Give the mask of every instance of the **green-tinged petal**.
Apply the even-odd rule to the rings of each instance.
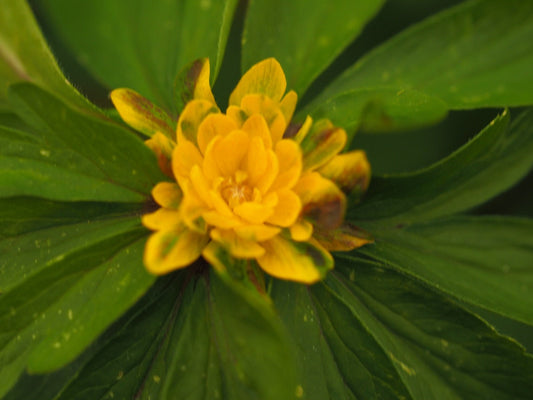
[[[142,224],[146,227],[152,230],[171,230],[179,226],[182,221],[182,217],[178,211],[165,208],[159,208],[155,212],[143,215],[142,220]]]
[[[277,235],[281,230],[281,228],[264,225],[252,225],[248,224],[233,228],[234,232],[239,236],[243,238],[260,242],[270,239]]]
[[[245,96],[241,102],[241,110],[237,110],[231,106],[228,108],[228,112],[231,108],[233,118],[242,118],[245,116],[251,117],[255,114],[259,114],[263,116],[268,125],[270,131],[270,135],[274,144],[282,138],[287,126],[288,120],[287,122],[279,105],[279,104],[264,94],[250,94]]]
[[[256,260],[262,269],[272,276],[282,279],[290,280],[308,284],[316,282],[323,278],[326,272],[333,268],[334,261],[332,257],[324,248],[314,241],[310,242],[294,242],[277,236],[272,239],[262,243],[263,246],[266,251],[264,255]]]
[[[242,77],[235,89],[230,96],[229,105],[240,105],[242,99],[249,94],[263,94],[269,97],[276,102],[280,101],[286,89],[286,81],[284,73],[278,61],[273,58],[269,58],[256,64],[247,71]]]
[[[315,122],[310,129],[301,142],[303,153],[304,170],[308,170],[315,169],[326,164],[328,162],[344,148],[347,140],[346,132],[342,128],[336,127],[328,120],[324,119]]]
[[[343,192],[331,181],[322,177],[318,172],[305,173],[294,188],[294,190],[300,198],[303,206],[302,212],[302,216],[311,221],[318,227],[324,230],[333,229],[339,227],[344,218],[346,206],[346,198]]]
[[[231,230],[212,229],[210,234],[211,238],[215,241],[219,243],[228,250],[233,257],[248,259],[259,257],[265,253],[265,249],[255,241],[247,239],[241,237]]]
[[[317,240],[329,251],[349,251],[374,241],[371,235],[363,230],[349,223],[344,222],[340,227],[335,229],[321,230],[315,230],[313,237]]]
[[[202,121],[210,114],[219,112],[218,107],[209,101],[201,99],[195,99],[188,103],[179,118],[177,129],[177,138],[178,144],[184,140],[188,140],[195,144],[197,143],[198,129]]]
[[[208,101],[216,105],[216,102],[212,93],[210,83],[210,63],[208,58],[202,58],[194,61],[182,69],[176,78],[174,85],[175,89],[175,101],[178,112],[182,111],[187,103],[194,99],[200,99]]]
[[[144,262],[148,271],[157,275],[161,275],[187,266],[196,260],[200,255],[208,240],[208,236],[190,230],[182,224],[180,227],[173,230],[167,230],[159,231],[151,235],[146,244],[144,256]]]
[[[326,164],[317,170],[321,175],[335,182],[340,189],[347,193],[353,192],[357,195],[365,192],[369,185],[371,173],[371,168],[364,151],[357,150],[342,154],[337,155]]]
[[[124,121],[133,128],[148,136],[153,136],[156,132],[160,132],[170,138],[173,138],[175,129],[175,121],[163,110],[138,93],[130,89],[124,88],[120,89],[116,89],[111,92],[111,99],[115,107]]]
[[[157,203],[163,207],[171,209],[176,209],[178,208],[183,196],[182,192],[178,184],[174,182],[159,182],[152,190],[152,196]]]

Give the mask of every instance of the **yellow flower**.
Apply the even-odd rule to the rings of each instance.
[[[345,192],[366,190],[369,181],[370,167],[362,150],[339,154],[346,144],[346,132],[325,120],[313,122],[310,117],[299,127],[288,129],[298,96],[292,90],[286,94],[286,79],[279,63],[274,59],[267,59],[255,65],[244,75],[231,95],[226,113],[221,113],[213,97],[209,84],[209,63],[205,60],[195,66],[197,75],[191,99],[180,114],[175,138],[168,130],[168,121],[163,112],[132,91],[120,89],[112,93],[112,100],[124,120],[136,129],[154,134],[147,144],[157,153],[162,170],[173,178],[173,182],[161,182],[154,187],[152,194],[160,209],[142,217],[143,224],[154,232],[147,241],[144,262],[150,272],[160,275],[190,265],[201,255],[216,268],[224,269],[227,256],[256,262],[266,272],[274,277],[308,283],[319,281],[334,264],[330,250],[350,250],[372,241],[365,234],[343,221],[346,205]]]

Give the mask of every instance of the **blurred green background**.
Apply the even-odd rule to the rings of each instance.
[[[448,155],[472,138],[502,110],[496,109],[485,110],[452,112],[442,121],[436,125],[410,131],[401,132],[370,134],[363,131],[357,133],[351,146],[366,150],[375,174],[384,174],[408,172],[425,167]],[[441,10],[462,2],[457,0],[388,0],[375,19],[371,21],[357,40],[351,44],[315,82],[304,96],[300,98],[300,104],[304,104],[340,73],[367,52],[405,28]],[[30,4],[43,31],[64,73],[78,89],[97,105],[108,109],[112,106],[107,93],[112,89],[103,86],[90,75],[71,54],[54,32],[53,27],[48,24],[44,10],[40,7],[39,0],[30,0]],[[226,79],[219,79],[214,88],[215,96],[221,107],[225,106],[224,102],[240,76],[240,66],[236,60],[240,60],[240,36],[242,29],[242,22],[246,7],[246,2],[241,0],[228,43],[228,47],[220,74]],[[531,173],[522,182],[509,191],[473,211],[478,214],[504,214],[533,217],[533,174]],[[533,327],[522,324],[476,308],[474,311],[495,325],[500,332],[514,337],[533,352]],[[520,110],[511,110],[511,115],[517,115]]]

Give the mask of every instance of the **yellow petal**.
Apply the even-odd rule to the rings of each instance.
[[[207,210],[207,206],[203,200],[198,195],[192,183],[188,180],[184,180],[180,185],[183,191],[184,195],[182,202],[179,209],[184,222],[188,228],[199,233],[205,233],[207,230],[207,226],[205,221],[201,215]]]
[[[227,107],[226,114],[226,115],[232,119],[236,124],[239,128],[242,127],[243,123],[248,119],[248,115],[246,113],[240,106],[231,105]]]
[[[265,254],[256,259],[262,269],[272,276],[282,279],[290,280],[310,284],[316,282],[324,277],[326,272],[333,268],[333,257],[321,246],[315,242],[295,242],[285,239],[278,235],[271,239],[261,243],[265,250]]]
[[[302,201],[302,216],[304,216],[315,224],[323,229],[335,229],[341,224],[344,218],[346,207],[346,198],[343,192],[331,181],[322,177],[318,172],[311,172],[303,175],[293,189]]]
[[[185,107],[179,118],[177,128],[177,140],[178,144],[186,140],[196,144],[197,142],[198,129],[202,121],[210,114],[219,112],[219,110],[212,102],[201,99],[196,99],[189,102]]]
[[[344,148],[347,140],[346,132],[341,128],[333,126],[329,120],[319,120],[313,124],[310,130],[301,143],[301,147],[303,152],[303,158],[304,170],[312,170],[324,165],[328,162]]]
[[[279,165],[277,157],[273,151],[269,150],[266,154],[267,160],[267,167],[264,174],[255,182],[255,187],[263,194],[267,193],[279,172]]]
[[[229,101],[229,105],[240,105],[242,98],[248,94],[264,94],[279,103],[286,89],[286,79],[283,71],[278,61],[273,58],[269,58],[258,63],[253,66],[244,74],[231,95]]]
[[[355,226],[345,222],[345,223],[336,229],[320,230],[316,231],[314,236],[328,251],[349,251],[374,241],[370,234]]]
[[[202,214],[204,219],[208,225],[222,229],[232,229],[239,226],[242,226],[243,222],[238,218],[234,216],[226,216],[221,214],[216,211],[207,211]]]
[[[246,169],[248,173],[248,181],[251,186],[255,186],[258,180],[266,173],[268,165],[268,157],[263,140],[259,137],[253,137],[250,143],[249,150],[247,156],[247,164]]]
[[[287,93],[281,101],[279,106],[285,118],[285,120],[288,124],[291,121],[294,111],[296,107],[298,97],[296,93],[297,92],[291,91]]]
[[[124,121],[133,128],[149,136],[153,136],[157,131],[162,133],[169,138],[173,138],[175,121],[163,110],[155,105],[138,93],[130,89],[123,88],[112,90],[110,97],[115,107]]]
[[[318,170],[323,176],[335,182],[345,193],[349,193],[353,191],[358,194],[364,193],[368,187],[370,180],[371,170],[370,165],[367,159],[365,152],[359,150],[341,154],[336,156]]]
[[[302,205],[299,197],[293,191],[285,189],[277,191],[278,201],[277,205],[274,207],[273,214],[266,219],[267,222],[274,225],[284,227],[289,227],[295,223],[302,209]]]
[[[235,130],[230,133],[216,142],[213,146],[212,154],[221,175],[226,177],[233,176],[238,169],[247,153],[250,139],[246,132],[239,130]]]
[[[271,226],[263,225],[253,225],[247,224],[232,228],[238,236],[242,238],[260,242],[270,239],[275,236],[281,232],[281,228]]]
[[[270,190],[291,189],[299,179],[302,171],[302,155],[301,150],[297,143],[293,140],[287,139],[283,139],[276,144],[275,151],[279,165],[279,173],[272,185]]]
[[[198,165],[194,165],[191,170],[190,175],[190,180],[193,187],[196,193],[200,199],[204,202],[207,207],[212,208],[212,199],[210,193],[210,188],[208,183],[201,169]]]
[[[180,114],[187,103],[194,99],[200,99],[208,101],[215,105],[216,103],[210,87],[210,66],[209,59],[205,58],[195,60],[181,69],[176,78],[174,84],[175,92],[179,95],[175,97],[177,110]]]
[[[152,196],[157,203],[163,207],[171,209],[177,209],[181,202],[183,195],[181,190],[178,184],[174,182],[159,182],[152,190]]]
[[[167,230],[172,229],[181,224],[182,219],[179,212],[175,210],[164,208],[160,208],[154,212],[143,215],[141,219],[143,225],[149,229],[154,230]]]
[[[211,140],[218,135],[224,136],[238,128],[236,124],[232,119],[225,115],[220,113],[210,114],[200,123],[198,130],[198,146],[201,152],[205,154],[208,145]]]
[[[255,241],[242,238],[237,235],[231,230],[212,229],[210,234],[212,239],[227,248],[231,255],[237,258],[247,258],[245,259],[260,257],[265,253],[265,250]]]
[[[248,222],[254,224],[261,224],[267,219],[272,216],[273,212],[272,208],[260,203],[250,202],[244,202],[233,209],[234,213],[242,218]]]
[[[272,142],[271,133],[266,121],[262,114],[254,114],[246,120],[242,126],[242,130],[246,131],[250,136],[252,138],[257,136],[263,140],[266,149],[272,148]]]
[[[309,222],[303,219],[300,219],[294,224],[290,226],[290,234],[292,239],[296,241],[308,241],[311,237],[313,233],[313,225]]]
[[[197,165],[201,166],[203,163],[203,158],[200,152],[196,146],[191,142],[187,140],[182,140],[175,148],[173,152],[172,159],[172,167],[174,174],[176,178],[181,177],[189,177],[191,170],[193,166]]]
[[[189,230],[184,226],[182,226],[177,229],[159,231],[151,235],[148,240],[145,247],[144,260],[145,265],[148,271],[154,274],[161,275],[187,266],[194,262],[200,255],[208,240],[208,236],[199,234]]]
[[[265,120],[269,128],[271,137],[274,144],[283,137],[284,132],[287,127],[287,122],[278,103],[275,102],[270,98],[264,95],[256,94],[251,94],[244,97],[241,102],[241,107],[244,113],[250,117],[255,114],[260,114]]]

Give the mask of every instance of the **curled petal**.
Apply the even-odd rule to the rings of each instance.
[[[242,126],[242,130],[246,131],[252,138],[256,136],[260,137],[264,143],[265,147],[269,149],[272,148],[272,139],[270,130],[264,117],[260,114],[253,114],[244,122]]]
[[[317,230],[313,236],[329,251],[349,251],[374,241],[371,235],[365,231],[349,223],[345,222],[339,228],[328,230]]]
[[[211,140],[218,135],[224,136],[238,128],[236,123],[232,119],[225,115],[220,113],[213,113],[215,114],[210,114],[200,123],[198,130],[198,146],[203,155],[205,153],[208,145]]]
[[[287,122],[278,103],[275,102],[270,98],[264,95],[258,94],[251,94],[244,97],[241,103],[242,110],[249,118],[255,114],[260,114],[265,120],[269,128],[271,137],[274,144],[281,139],[287,127]]]
[[[344,148],[347,140],[346,132],[341,128],[333,126],[329,120],[319,120],[313,124],[310,130],[302,140],[301,144],[303,155],[304,170],[313,170],[327,163]]]
[[[136,130],[141,132],[148,136],[152,136],[157,132],[162,132],[167,138],[172,138],[174,134],[174,129],[175,121],[163,110],[155,105],[138,93],[130,89],[123,88],[112,90],[110,97],[115,107],[124,121],[130,126]]]
[[[273,58],[269,58],[252,66],[242,77],[234,90],[230,96],[229,105],[240,105],[242,98],[248,94],[264,94],[279,103],[286,89],[286,78],[279,62]]]
[[[278,202],[274,208],[272,215],[266,219],[267,222],[274,225],[284,227],[288,227],[294,224],[300,214],[302,207],[300,199],[293,191],[284,189],[277,192]]]
[[[159,182],[152,190],[152,196],[157,203],[161,206],[165,208],[172,209],[177,209],[181,202],[183,195],[181,190],[178,184],[173,182]]]
[[[296,241],[306,241],[310,239],[313,233],[313,226],[310,222],[300,218],[297,222],[290,226],[290,234],[292,239]]]
[[[346,198],[343,192],[331,181],[322,177],[319,173],[315,172],[305,173],[293,189],[299,196],[302,202],[302,216],[310,220],[318,227],[325,230],[337,228],[342,222],[344,218],[346,207]]]
[[[274,214],[274,210],[270,207],[261,203],[253,202],[244,202],[233,209],[234,213],[244,219],[246,222],[254,224],[261,224],[270,217]]]
[[[180,214],[177,210],[173,210],[165,208],[161,208],[155,211],[155,212],[143,215],[141,220],[143,225],[149,229],[154,230],[169,230],[173,229],[178,226],[181,225],[182,219]]]
[[[196,165],[203,165],[203,159],[201,154],[197,147],[191,142],[187,140],[182,140],[174,149],[172,157],[172,169],[174,174],[177,178],[181,177],[184,178],[188,177],[192,168]]]
[[[210,114],[219,112],[219,108],[210,101],[201,99],[196,99],[189,102],[185,107],[179,118],[177,128],[177,139],[178,145],[185,141],[189,141],[196,145],[197,141],[198,129],[202,121]]]
[[[288,139],[283,139],[276,144],[275,151],[279,164],[279,173],[270,190],[287,189],[292,188],[298,180],[302,171],[302,154],[299,146],[295,141]]]
[[[208,240],[208,236],[188,230],[183,224],[175,229],[171,230],[161,230],[151,235],[148,240],[145,248],[144,259],[145,265],[149,272],[159,275],[165,274],[170,272],[187,266],[196,260],[200,255]]]
[[[226,177],[233,176],[236,172],[247,154],[250,140],[248,135],[246,132],[239,130],[235,130],[226,136],[215,142],[212,149],[212,156],[221,175]]]
[[[310,284],[316,282],[322,278],[328,270],[333,269],[333,258],[321,245],[313,241],[305,242],[294,242],[286,239],[278,235],[270,240],[263,242],[262,245],[266,251],[264,255],[256,259],[262,269],[272,276],[282,279],[290,280]]]
[[[364,193],[368,187],[370,180],[371,170],[365,152],[359,150],[337,155],[318,170],[323,176],[333,181],[346,193],[354,192],[358,194]]]

